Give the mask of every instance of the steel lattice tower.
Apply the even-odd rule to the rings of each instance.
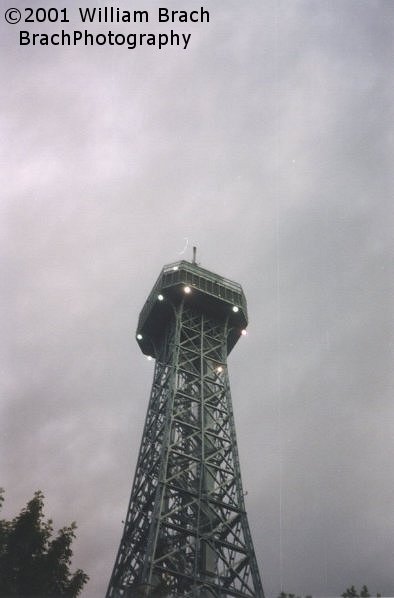
[[[226,358],[247,325],[247,306],[241,286],[198,266],[193,258],[193,263],[182,261],[164,267],[140,314],[137,332],[137,340],[143,353],[156,359],[153,383],[124,531],[107,593],[107,598],[151,596],[200,598],[251,597],[264,598],[263,591],[245,510]]]

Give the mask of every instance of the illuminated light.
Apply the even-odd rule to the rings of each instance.
[[[189,286],[185,286],[184,288],[184,292],[187,294],[191,293],[191,288]]]
[[[141,334],[139,334],[141,333],[137,334],[136,338],[138,339],[136,340],[142,340],[142,338],[143,338]]]
[[[247,332],[244,328],[241,332],[241,335],[246,336],[247,334]]]
[[[233,309],[233,312],[237,313],[239,310],[238,306],[233,306],[232,311]]]
[[[222,366],[218,366],[216,369],[217,372],[220,373],[223,371],[223,367]]]
[[[178,270],[178,266],[173,266],[173,268],[171,268],[175,271]]]
[[[147,358],[148,361],[150,361],[154,358],[152,356],[148,355]]]
[[[159,294],[157,298],[158,298],[159,301],[163,301],[164,300],[164,296],[161,294]]]

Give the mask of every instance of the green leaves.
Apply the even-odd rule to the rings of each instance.
[[[344,593],[342,594],[342,598],[370,598],[370,594],[367,586],[363,585],[359,594],[354,585],[350,586],[352,587],[346,589]],[[300,596],[296,596],[293,594],[288,594],[282,591],[278,597],[279,598],[301,598]],[[380,598],[381,595],[378,593],[376,598]],[[304,598],[312,598],[311,596],[307,596]]]
[[[0,597],[23,596],[23,598],[49,598],[55,595],[60,597],[75,598],[79,594],[89,578],[82,570],[78,569],[74,574],[69,571],[72,555],[71,543],[75,537],[76,524],[74,523],[59,530],[56,536],[52,539],[53,531],[52,520],[43,521],[44,496],[41,491],[37,491],[18,516],[11,521],[0,520]],[[4,500],[1,488],[0,490],[0,508]]]

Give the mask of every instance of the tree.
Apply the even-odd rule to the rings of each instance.
[[[350,586],[352,587],[346,589],[344,593],[341,596],[344,598],[370,598],[371,596],[369,592],[368,587],[364,584],[359,594],[354,585]],[[278,597],[279,598],[301,598],[300,596],[296,596],[293,594],[288,594],[282,591]],[[381,594],[377,593],[377,598],[381,598]],[[304,598],[312,598],[311,596],[307,596]]]
[[[279,598],[302,598],[299,596],[294,595],[296,594],[288,594],[282,591],[278,597]],[[305,598],[312,598],[312,597],[308,595],[309,596],[305,596]]]
[[[350,586],[352,587],[346,589],[346,590],[341,596],[344,598],[370,598],[370,594],[367,586],[363,585],[361,590],[359,594],[354,585]],[[381,596],[380,592],[375,595],[379,598],[381,597]]]
[[[59,530],[56,536],[52,537],[53,531],[52,520],[44,521],[43,509],[44,505],[44,496],[41,491],[37,491],[20,514],[10,521],[0,520],[0,597],[47,598],[55,596],[71,598],[77,597],[90,577],[79,568],[74,574],[70,572],[72,554],[71,545],[75,536],[76,524],[74,523]],[[0,490],[0,509],[4,500],[1,488]]]
[[[352,587],[346,589],[345,591],[341,596],[344,598],[358,598],[359,596],[359,595],[354,585],[350,586]]]

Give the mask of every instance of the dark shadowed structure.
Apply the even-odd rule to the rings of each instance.
[[[164,267],[143,308],[138,322],[137,339],[142,351],[156,362],[153,384],[125,527],[109,588],[107,598],[168,595],[175,597],[206,598],[232,597],[245,598],[263,598],[263,592],[245,509],[227,367],[227,356],[245,329],[247,322],[246,300],[241,286],[200,267],[194,262],[181,261]]]

